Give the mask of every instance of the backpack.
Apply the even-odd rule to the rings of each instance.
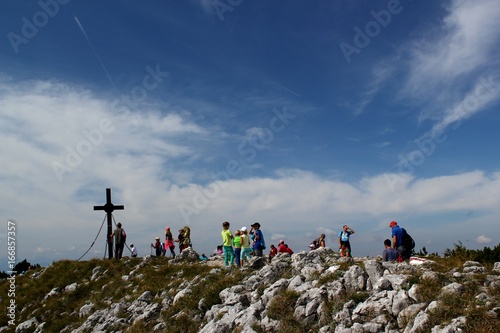
[[[183,245],[190,246],[191,246],[190,233],[190,227],[186,226],[183,228],[184,232],[184,236]]]
[[[408,234],[404,228],[401,228],[403,233],[403,236],[402,243],[405,248],[409,250],[413,250],[415,247],[415,242],[412,237]]]
[[[266,246],[263,234],[262,233],[260,230],[256,230],[255,232],[256,236],[257,234],[259,238],[260,248],[263,250],[267,249],[266,248]]]
[[[126,234],[124,229],[120,228],[116,228],[115,231],[115,240],[117,244],[122,244],[126,242]]]

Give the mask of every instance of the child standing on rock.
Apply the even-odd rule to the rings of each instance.
[[[222,223],[223,229],[221,232],[222,239],[223,243],[224,263],[226,267],[226,268],[230,268],[233,266],[235,258],[234,255],[232,244],[233,244],[233,236],[229,228],[230,227],[230,223],[226,221]]]

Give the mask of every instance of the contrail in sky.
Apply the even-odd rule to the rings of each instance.
[[[115,90],[117,93],[118,91],[106,68],[103,62],[97,53],[94,47],[84,29],[78,18],[75,16],[74,18],[79,27],[87,41],[94,53],[96,57],[104,71],[108,79]]]
[[[299,94],[276,82],[277,81],[271,81],[275,84],[283,89],[284,89],[293,94],[297,96],[298,97],[302,97]]]

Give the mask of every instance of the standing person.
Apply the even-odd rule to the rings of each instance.
[[[250,243],[250,238],[248,234],[247,228],[245,226],[241,228],[241,237],[240,235],[241,241],[241,265],[243,265],[245,257],[248,261],[251,257],[250,254],[252,250]]]
[[[223,244],[224,261],[226,268],[230,268],[233,266],[234,262],[234,254],[232,245],[233,237],[233,236],[229,228],[230,227],[230,223],[226,221],[222,223],[223,229],[221,233]]]
[[[184,250],[184,229],[180,229],[179,232],[178,238],[174,241],[179,243],[179,252],[181,255],[183,248]]]
[[[137,254],[137,250],[134,245],[135,244],[130,244],[131,257],[137,257],[138,253]]]
[[[350,236],[351,235],[355,233],[354,230],[346,225],[343,225],[343,230],[339,232],[338,237],[339,243],[339,252],[345,252],[347,257],[351,257],[351,253]],[[341,248],[342,250],[343,244],[345,247],[345,251],[340,250]]]
[[[405,248],[403,240],[403,229],[399,227],[396,221],[391,221],[389,226],[392,230],[391,234],[392,238],[392,246],[399,254],[402,258],[404,260],[408,260],[410,257],[410,253],[411,249],[409,250]]]
[[[111,239],[113,239],[113,235],[114,236],[115,248],[115,258],[117,259],[121,259],[122,257],[124,246],[126,242],[126,233],[124,229],[123,230],[122,225],[119,221],[117,224],[117,228],[113,231]]]
[[[166,227],[165,232],[165,252],[168,248],[169,249],[173,259],[174,257],[175,259],[175,253],[174,251],[175,247],[172,233],[171,232],[169,227]]]
[[[240,230],[238,230],[235,232],[235,236],[233,240],[234,249],[234,253],[236,264],[236,265],[239,269],[241,266],[241,234]]]
[[[263,250],[266,248],[265,243],[264,237],[262,232],[260,229],[260,223],[256,222],[256,223],[252,224],[251,227],[249,234],[252,238],[253,241],[252,246],[254,253],[255,256],[263,257]]]
[[[162,252],[161,246],[160,237],[156,237],[155,240],[155,244],[151,243],[151,247],[155,249],[155,252],[156,256],[161,256]]]
[[[384,242],[384,249],[382,255],[383,262],[384,261],[397,261],[399,255],[397,251],[391,247],[391,243],[390,239],[386,239]]]

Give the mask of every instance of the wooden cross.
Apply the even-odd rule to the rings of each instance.
[[[111,189],[107,187],[106,192],[106,204],[103,206],[94,206],[94,210],[104,210],[107,214],[107,235],[108,249],[109,259],[113,259],[113,250],[112,227],[112,212],[115,210],[124,210],[124,205],[116,205],[112,204],[111,199]]]

